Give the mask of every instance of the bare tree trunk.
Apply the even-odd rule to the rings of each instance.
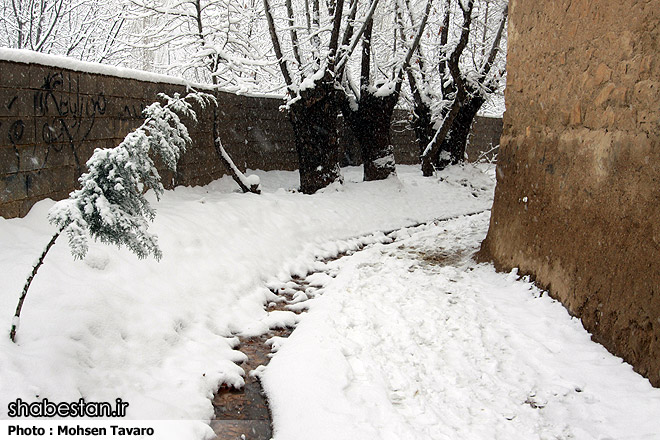
[[[339,162],[339,127],[338,122],[339,108],[333,81],[327,74],[325,79],[318,81],[314,88],[301,91],[301,99],[291,104],[289,110],[289,117],[293,127],[299,164],[300,184],[300,191],[306,194],[312,194],[334,182],[341,181],[341,176]]]
[[[414,53],[418,48],[433,2],[429,0],[420,21],[419,27],[414,40],[408,49],[404,62],[393,74],[394,89],[388,93],[380,95],[373,91],[370,86],[371,80],[371,42],[373,26],[373,21],[371,17],[364,24],[361,61],[360,92],[357,109],[351,108],[347,97],[342,102],[342,111],[360,145],[364,169],[364,181],[382,180],[396,174],[396,168],[390,129],[394,108],[399,98],[403,81],[403,76],[409,66]]]
[[[382,180],[396,174],[392,142],[391,144],[390,124],[394,107],[398,99],[398,94],[392,93],[383,97],[376,96],[369,90],[371,55],[371,41],[374,21],[370,19],[365,25],[362,48],[360,84],[360,96],[357,110],[353,110],[348,103],[348,99],[343,102],[343,113],[359,143],[360,147],[364,170],[364,181]]]
[[[472,20],[471,14],[474,4],[474,0],[468,0],[467,4],[459,3],[463,13],[463,26],[458,44],[450,56],[447,62],[447,67],[451,74],[456,90],[453,102],[448,112],[444,118],[442,125],[437,131],[432,140],[426,147],[421,157],[422,167],[422,172],[425,177],[429,177],[433,175],[434,169],[434,163],[439,155],[441,144],[438,142],[445,139],[449,133],[451,128],[461,109],[468,99],[468,93],[465,81],[461,74],[459,66],[460,58],[467,44]]]
[[[413,115],[410,124],[414,130],[417,142],[420,149],[419,152],[420,156],[422,155],[424,150],[429,143],[431,143],[435,133],[432,122],[432,111],[429,105],[421,101],[414,103]]]
[[[359,143],[363,162],[365,181],[382,180],[396,174],[395,163],[390,127],[393,111],[397,98],[394,94],[378,97],[363,88],[358,110],[350,109],[346,100],[342,111],[352,131]]]
[[[30,274],[27,279],[21,294],[19,300],[12,323],[10,334],[10,338],[12,342],[15,342],[16,333],[18,329],[21,311],[28,291],[31,284],[49,251],[55,243],[58,238],[66,227],[64,226],[59,228],[57,232],[52,237],[34,266]]]
[[[436,156],[434,165],[437,170],[441,170],[450,164],[454,165],[459,163],[464,160],[471,127],[477,113],[486,100],[480,95],[472,97],[464,104],[460,108],[456,117],[450,127],[449,133],[442,141],[438,155]],[[441,153],[446,152],[446,154]]]
[[[459,68],[458,62],[462,51],[467,40],[467,35],[471,22],[470,12],[473,4],[469,3],[463,11],[464,19],[464,26],[459,44],[448,60],[446,67],[450,71],[454,81],[455,95],[454,102],[444,117],[443,125],[429,144],[422,155],[422,169],[424,176],[432,176],[434,169],[442,169],[451,164],[456,164],[464,160],[467,142],[471,126],[477,113],[485,101],[484,95],[474,87],[466,84]],[[487,78],[498,52],[503,32],[508,16],[508,5],[503,10],[495,39],[479,75],[476,79],[485,90],[495,90],[495,84]]]
[[[438,156],[441,144],[441,140],[445,138],[449,133],[451,127],[460,110],[461,101],[459,99],[455,99],[451,107],[440,128],[436,132],[434,136],[425,149],[421,156],[421,168],[424,177],[432,177],[435,170],[434,163],[434,159]]]

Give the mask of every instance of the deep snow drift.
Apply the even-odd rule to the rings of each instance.
[[[203,423],[213,415],[210,398],[222,381],[240,386],[242,370],[234,362],[244,356],[231,348],[236,344],[235,334],[263,332],[278,320],[292,319],[287,315],[268,318],[263,306],[271,295],[265,284],[274,279],[285,279],[295,273],[305,275],[324,243],[334,242],[322,252],[341,249],[343,239],[381,229],[391,229],[431,219],[487,209],[492,203],[493,171],[471,166],[451,168],[441,178],[423,179],[418,167],[398,167],[399,177],[380,182],[361,182],[361,168],[343,169],[347,184],[329,188],[313,197],[287,191],[297,185],[298,173],[284,172],[259,173],[265,193],[261,196],[234,193],[234,184],[228,176],[205,187],[181,188],[166,193],[159,203],[150,197],[157,214],[151,231],[157,233],[164,256],[161,261],[139,260],[128,251],[93,242],[84,261],[73,261],[65,239],[55,245],[33,283],[25,303],[16,344],[0,336],[0,419],[7,419],[7,403],[18,398],[29,401],[45,398],[55,402],[76,401],[82,397],[90,401],[113,401],[118,397],[129,403],[128,419],[191,420],[189,438],[198,438],[211,430]],[[54,231],[45,216],[53,201],[38,202],[25,219],[0,220],[0,329],[4,322],[8,333],[16,303],[27,273]]]

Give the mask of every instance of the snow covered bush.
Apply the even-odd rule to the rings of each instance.
[[[203,106],[216,99],[211,95],[199,93],[189,93],[184,99],[177,94],[172,97],[162,94],[158,95],[168,102],[163,106],[156,101],[144,110],[146,120],[138,129],[127,135],[123,142],[116,147],[108,149],[97,149],[87,163],[88,171],[80,177],[81,188],[71,193],[69,198],[55,204],[48,214],[49,221],[66,231],[73,256],[82,259],[87,251],[88,235],[105,243],[124,245],[141,258],[151,255],[158,259],[162,256],[155,236],[147,231],[149,221],[153,220],[155,213],[144,196],[146,190],[152,189],[158,198],[164,189],[150,152],[159,157],[170,170],[176,171],[177,163],[186,146],[191,141],[187,129],[177,114],[185,115],[196,121],[196,114],[192,109],[190,101],[197,101]]]
[[[10,339],[14,340],[22,305],[30,285],[49,250],[62,232],[67,234],[72,254],[76,258],[82,258],[87,254],[89,238],[120,246],[125,246],[142,259],[152,254],[158,260],[162,255],[156,236],[148,232],[148,223],[154,219],[155,212],[145,197],[146,190],[152,189],[158,199],[164,190],[160,176],[154,163],[153,156],[159,157],[170,170],[176,171],[177,162],[191,139],[187,129],[178,115],[187,116],[196,122],[196,114],[192,107],[192,102],[197,102],[203,108],[211,102],[216,103],[215,96],[199,92],[192,92],[183,97],[158,94],[167,104],[153,103],[144,110],[145,120],[141,126],[129,134],[117,147],[106,149],[97,149],[86,164],[89,171],[79,178],[81,188],[70,193],[69,198],[58,202],[49,211],[48,218],[51,223],[57,225],[58,229],[35,265],[23,289],[12,325]]]

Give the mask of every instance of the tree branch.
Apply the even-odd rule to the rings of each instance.
[[[350,47],[343,55],[336,67],[335,71],[337,77],[341,77],[344,69],[347,62],[365,31],[367,25],[369,21],[373,19],[374,12],[380,0],[373,0],[369,11],[367,15],[363,24],[358,32],[354,37]]]
[[[346,28],[340,45],[340,48],[348,45],[354,32],[355,28],[354,20],[357,12],[357,8],[359,1],[357,0],[352,0],[351,8],[349,12]]]
[[[269,0],[263,0],[264,8],[265,13],[273,46],[282,74],[289,89],[293,86],[293,82],[285,60],[284,59],[279,40],[277,35],[271,10]]]
[[[402,86],[403,80],[403,74],[408,68],[413,55],[420,43],[422,35],[426,25],[430,11],[432,6],[433,0],[428,0],[419,28],[412,45],[409,49],[403,64],[400,69],[395,80],[396,80],[395,91],[395,96],[399,95]]]
[[[373,28],[373,18],[367,24],[362,41],[361,69],[360,80],[360,89],[361,93],[366,90],[369,84],[370,78],[371,50],[371,43]]]
[[[469,36],[472,18],[471,15],[474,4],[474,0],[467,0],[467,6],[463,6],[462,2],[459,2],[463,13],[463,24],[460,38],[456,47],[449,58],[449,69],[456,87],[457,99],[462,103],[466,96],[466,90],[463,78],[460,72],[459,63],[460,58],[467,44]]]
[[[491,69],[498,52],[504,28],[507,20],[508,14],[508,3],[504,9],[502,14],[502,18],[497,32],[496,37],[490,50],[488,58],[486,62],[481,70],[481,75],[484,79],[487,76]]]
[[[333,21],[333,27],[329,43],[328,64],[328,70],[334,73],[338,47],[338,43],[342,16],[343,12],[344,0],[338,0],[335,6]]]
[[[299,51],[298,35],[294,25],[294,18],[292,4],[291,0],[285,0],[286,9],[289,21],[289,27],[292,43],[293,52],[295,60],[297,61],[299,70],[302,70],[303,65]]]

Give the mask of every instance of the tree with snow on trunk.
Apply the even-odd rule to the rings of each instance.
[[[360,145],[364,169],[364,181],[380,180],[396,174],[394,157],[390,131],[392,115],[401,93],[405,73],[419,44],[431,10],[433,0],[427,0],[421,17],[413,22],[411,26],[416,27],[414,37],[401,30],[401,46],[405,51],[398,50],[396,33],[391,41],[390,48],[383,44],[376,46],[372,41],[378,37],[374,31],[373,15],[366,24],[366,28],[362,40],[362,49],[360,63],[359,86],[354,84],[349,74],[344,75],[344,87],[347,92],[343,101],[342,112]],[[398,10],[398,1],[394,0],[394,9],[388,9],[381,12],[381,21],[386,21],[385,30],[391,30],[387,23],[394,21]],[[387,61],[395,65],[392,69],[378,68]],[[384,52],[393,51],[392,60],[386,60]],[[343,75],[345,64],[340,66],[339,75]],[[379,61],[375,59],[378,54],[383,59]],[[408,44],[408,39],[412,39],[412,43]]]
[[[501,52],[500,47],[508,15],[508,5],[504,7],[498,24],[494,27],[489,19],[489,0],[478,3],[485,8],[485,13],[474,13],[475,0],[457,1],[457,8],[462,16],[462,23],[459,27],[460,35],[454,47],[448,40],[453,0],[446,0],[443,23],[440,29],[441,37],[438,64],[432,70],[424,69],[428,65],[432,65],[420,46],[417,68],[409,70],[408,77],[413,96],[414,114],[412,123],[420,145],[423,176],[432,176],[435,169],[441,169],[450,164],[456,164],[464,159],[468,137],[474,118],[485,102],[500,89],[504,73],[504,68],[493,71],[498,56]],[[439,123],[436,129],[433,116],[434,99],[437,101]],[[439,84],[440,97],[433,93],[434,78]],[[483,19],[482,27],[474,25],[476,18]]]

